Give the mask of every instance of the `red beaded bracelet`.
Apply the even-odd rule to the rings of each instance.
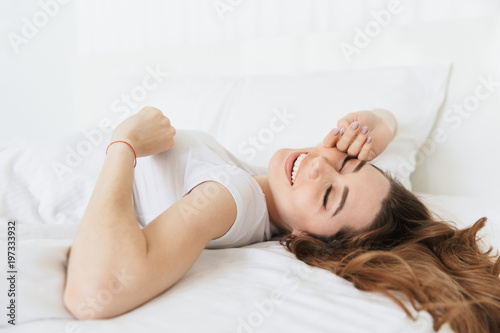
[[[128,143],[124,141],[115,141],[111,142],[107,147],[106,150],[106,154],[107,154],[108,149],[111,145],[115,143],[120,142],[127,144],[132,150],[134,154],[134,168],[135,168],[137,160],[136,159],[136,154],[134,148]]]

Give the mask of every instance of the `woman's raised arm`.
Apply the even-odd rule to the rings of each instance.
[[[396,119],[392,113],[384,109],[376,109],[369,111],[360,111],[349,113],[338,121],[336,128],[329,132],[322,142],[325,147],[336,147],[340,150],[346,152],[350,155],[355,156],[361,160],[370,161],[383,152],[396,134],[397,130],[397,123]]]
[[[112,317],[128,311],[151,299],[176,282],[192,265],[208,242],[223,235],[231,226],[236,216],[236,205],[229,191],[219,184],[215,185],[217,197],[210,196],[211,204],[201,210],[194,200],[199,200],[198,196],[205,183],[200,185],[141,230],[138,224],[132,201],[134,166],[134,154],[132,149],[123,143],[116,143],[110,146],[95,187],[69,253],[66,280],[63,299],[68,310],[78,319],[99,319]],[[122,140],[132,145],[138,157],[169,150],[174,144],[175,129],[170,125],[170,121],[156,108],[146,108],[128,118],[115,129],[111,141]],[[193,208],[197,213],[188,214]]]

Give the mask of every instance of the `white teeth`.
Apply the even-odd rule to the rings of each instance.
[[[307,155],[305,152],[298,157],[294,163],[291,177],[292,185],[294,184],[298,169],[299,169],[300,165],[303,160]]]

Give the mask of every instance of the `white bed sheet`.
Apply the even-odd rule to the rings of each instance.
[[[16,327],[5,327],[5,322],[0,323],[9,332],[81,332],[199,332],[275,332],[279,331],[302,332],[365,332],[368,326],[371,332],[432,332],[432,320],[426,312],[420,313],[417,321],[412,321],[389,299],[379,294],[359,291],[348,282],[324,270],[310,267],[296,259],[275,240],[235,249],[205,250],[195,264],[177,284],[151,301],[131,312],[110,320],[93,320],[82,322],[73,320],[62,304],[62,294],[67,251],[78,228],[78,224],[21,224],[17,226],[18,280],[18,314]],[[498,250],[500,242],[500,214],[495,202],[472,197],[419,194],[430,207],[444,217],[456,221],[458,227],[470,225],[484,215],[490,219],[480,234],[484,239],[484,246],[494,245]],[[0,233],[0,238],[4,244],[6,236],[4,228]],[[443,333],[452,332],[446,325],[439,331]],[[1,279],[0,289],[5,291],[5,280]]]
[[[389,299],[379,294],[362,292],[353,287],[350,283],[324,270],[312,268],[297,260],[276,241],[256,244],[239,249],[205,250],[190,271],[174,286],[153,300],[135,310],[111,320],[93,320],[82,322],[75,321],[63,307],[61,299],[64,274],[65,254],[72,240],[27,239],[29,233],[21,232],[18,248],[20,259],[18,289],[18,322],[15,328],[9,328],[8,332],[28,332],[36,328],[37,332],[129,332],[143,331],[150,332],[275,332],[279,331],[302,332],[365,332],[368,326],[371,332],[432,332],[432,320],[427,313],[421,312],[414,323]],[[42,229],[54,231],[57,227],[43,224]],[[439,332],[449,332],[446,327]]]

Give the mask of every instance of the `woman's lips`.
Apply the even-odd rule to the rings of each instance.
[[[305,152],[294,152],[289,155],[285,162],[285,173],[291,186],[293,185],[291,179],[293,165],[295,161],[300,155],[304,153]]]

